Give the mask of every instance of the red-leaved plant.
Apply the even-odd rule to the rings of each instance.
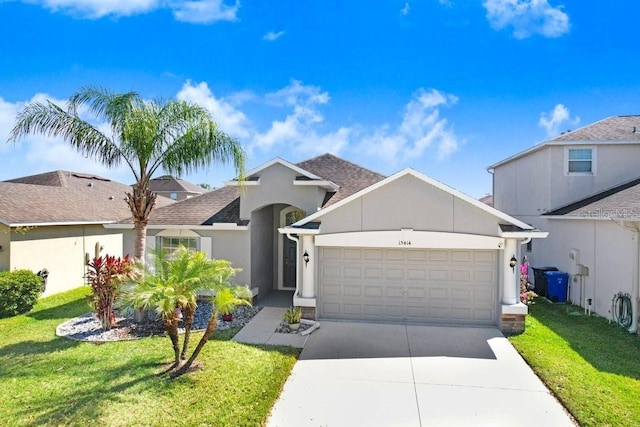
[[[529,305],[534,298],[538,296],[532,289],[531,291],[531,286],[528,280],[528,276],[529,264],[526,260],[520,267],[520,293],[521,303]]]
[[[86,276],[89,285],[92,289],[92,293],[89,297],[89,301],[93,305],[96,316],[100,322],[103,330],[109,330],[115,325],[116,321],[113,309],[115,299],[119,296],[121,285],[134,277],[134,264],[132,259],[127,254],[124,258],[106,255],[95,258],[88,263],[88,270]]]

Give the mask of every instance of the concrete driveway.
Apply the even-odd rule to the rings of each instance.
[[[493,328],[471,328],[322,321],[321,328],[310,336],[268,420],[269,427],[340,426],[576,426],[570,417],[500,332]]]

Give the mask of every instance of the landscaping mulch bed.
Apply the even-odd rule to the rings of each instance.
[[[78,341],[104,342],[139,339],[145,337],[166,335],[161,320],[155,319],[139,324],[135,324],[132,313],[116,313],[117,325],[110,330],[104,331],[99,322],[91,312],[69,320],[59,325],[56,329],[56,335]],[[243,327],[260,311],[261,307],[250,307],[240,306],[233,311],[232,321],[228,322],[222,320],[221,316],[218,316],[217,330],[222,330],[234,327]],[[211,315],[213,307],[209,302],[200,302],[196,311],[194,321],[193,330],[204,330]],[[180,333],[185,332],[180,321]]]

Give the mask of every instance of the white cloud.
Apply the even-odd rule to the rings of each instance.
[[[177,1],[172,3],[171,7],[173,10],[174,16],[178,21],[201,24],[222,21],[236,21],[239,7],[239,0],[235,1],[234,5],[231,6],[224,4],[223,0],[199,0],[197,1]]]
[[[400,10],[401,15],[406,16],[410,11],[410,6],[409,2],[406,2],[402,9],[401,8],[401,12]]]
[[[558,135],[562,126],[571,125],[576,125],[580,122],[580,118],[577,116],[571,119],[570,111],[562,104],[557,104],[551,112],[547,113],[541,113],[538,125],[546,130],[548,137],[554,137]]]
[[[222,98],[216,98],[205,81],[194,85],[191,81],[186,81],[177,95],[177,99],[194,103],[208,110],[212,115],[214,120],[218,125],[220,130],[234,137],[243,138],[248,138],[251,133],[251,123],[243,112],[236,109],[232,103]]]
[[[534,34],[539,34],[548,37],[558,37],[568,32],[570,27],[569,17],[563,10],[562,6],[552,7],[547,0],[484,0],[483,5],[487,11],[487,18],[494,29],[500,30],[507,27],[512,27],[514,37],[520,39],[527,38]]]
[[[440,116],[440,108],[450,106],[456,103],[458,99],[452,95],[442,93],[434,89],[428,90],[420,89],[414,94],[412,99],[405,107],[401,124],[394,130],[388,123],[381,126],[370,136],[364,138],[359,146],[370,155],[386,159],[395,163],[399,161],[406,161],[420,157],[430,148],[435,148],[437,158],[442,161],[456,151],[461,142],[460,138],[456,135],[452,127],[448,125],[448,121]]]
[[[252,146],[266,151],[277,145],[287,145],[295,149],[309,154],[328,152],[337,153],[348,144],[352,129],[345,127],[340,127],[337,131],[325,133],[318,133],[324,122],[324,117],[318,109],[318,106],[327,104],[330,100],[328,93],[322,91],[318,86],[304,85],[296,80],[292,80],[288,86],[265,96],[265,102],[275,106],[291,108],[291,112],[282,120],[274,120],[266,131],[262,133],[258,133],[254,136]]]
[[[284,31],[280,31],[276,32],[271,31],[262,36],[263,40],[271,41],[275,41],[276,40],[285,34],[285,32]]]
[[[221,0],[21,0],[26,3],[38,5],[54,12],[60,12],[87,19],[97,19],[109,16],[114,17],[123,17],[152,12],[159,9],[168,9],[172,11],[176,20],[191,23],[210,23],[218,21],[235,21],[239,6],[238,0],[232,5],[227,5]]]

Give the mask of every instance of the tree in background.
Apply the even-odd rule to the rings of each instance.
[[[157,197],[149,188],[149,181],[158,169],[180,177],[201,167],[207,167],[214,163],[222,164],[232,161],[239,176],[244,174],[244,152],[237,141],[219,130],[208,111],[199,106],[182,101],[146,101],[135,92],[114,93],[104,88],[94,86],[81,89],[71,97],[65,109],[49,101],[45,103],[35,102],[28,104],[17,116],[9,141],[16,141],[30,134],[38,134],[63,138],[80,153],[97,161],[110,168],[125,163],[133,173],[136,182],[131,191],[127,193],[127,201],[132,213],[135,232],[134,256],[144,262],[147,223]],[[110,127],[110,133],[103,132],[95,125],[80,117],[79,112],[85,109],[93,115],[96,123],[106,122]]]

